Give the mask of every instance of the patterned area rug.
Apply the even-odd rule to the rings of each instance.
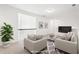
[[[65,54],[65,53],[57,49],[52,53],[50,54]],[[46,48],[45,50],[41,51],[40,55],[41,54],[49,54]]]

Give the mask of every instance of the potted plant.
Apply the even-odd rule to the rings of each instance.
[[[8,45],[10,40],[14,38],[12,37],[13,33],[13,27],[12,29],[11,25],[4,23],[4,26],[1,27],[1,32],[0,30],[1,34],[0,32],[1,36],[0,34],[1,37],[2,45],[5,47]]]

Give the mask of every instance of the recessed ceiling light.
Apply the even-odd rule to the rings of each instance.
[[[55,11],[55,9],[51,8],[50,8],[46,10],[47,13],[51,13]]]

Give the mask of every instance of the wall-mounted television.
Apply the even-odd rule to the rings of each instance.
[[[58,32],[67,33],[72,31],[72,26],[58,26]]]

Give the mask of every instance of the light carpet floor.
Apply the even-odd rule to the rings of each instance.
[[[29,52],[28,51],[24,49],[24,44],[23,40],[20,41],[9,44],[11,45],[7,47],[4,47],[0,46],[0,54],[29,54]]]

